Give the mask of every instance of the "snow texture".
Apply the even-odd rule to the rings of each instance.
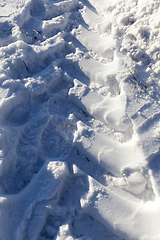
[[[140,0],[81,0],[1,0],[0,5],[0,182],[0,240],[142,240],[160,240],[160,79],[160,30],[160,4],[159,0],[144,1]]]

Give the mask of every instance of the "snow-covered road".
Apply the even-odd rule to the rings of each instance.
[[[0,133],[0,240],[114,240],[160,240],[160,186],[160,85],[160,30],[160,5],[159,0],[150,0],[146,2],[139,0],[81,0],[55,0],[24,0],[8,1],[2,0],[0,4]]]

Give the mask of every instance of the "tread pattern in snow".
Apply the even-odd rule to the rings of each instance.
[[[141,6],[139,1],[133,1],[133,13],[124,17],[121,12],[132,12],[126,1],[120,1],[116,4],[112,1],[99,1],[93,0],[80,2],[76,0],[55,1],[45,0],[30,0],[25,3],[23,8],[9,21],[0,22],[0,66],[0,88],[1,92],[0,101],[0,132],[1,136],[0,149],[0,192],[1,196],[0,203],[0,239],[10,240],[33,239],[41,240],[52,239],[61,240],[65,239],[78,240],[86,239],[117,240],[127,239],[146,240],[157,240],[159,236],[159,228],[152,229],[147,219],[154,219],[158,227],[160,214],[158,202],[159,196],[158,178],[154,174],[154,165],[159,155],[160,120],[158,84],[153,82],[154,88],[148,84],[151,67],[150,63],[157,60],[155,56],[146,45],[149,36],[147,31],[137,27],[137,36],[132,28],[138,17],[134,11]],[[142,41],[146,47],[147,53],[142,50]],[[5,225],[11,226],[11,231],[6,231]],[[154,69],[158,74],[158,63]],[[153,10],[153,6],[149,8],[146,2],[146,8]],[[156,2],[155,9],[160,4]]]

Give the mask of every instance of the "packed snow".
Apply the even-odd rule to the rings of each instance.
[[[1,0],[0,5],[0,240],[154,240],[160,239],[160,87],[160,5],[159,0],[41,0]]]

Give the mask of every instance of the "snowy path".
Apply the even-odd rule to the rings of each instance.
[[[0,93],[0,240],[44,240],[48,239],[61,240],[93,240],[156,240],[160,238],[159,226],[160,222],[160,189],[159,185],[160,167],[159,161],[160,117],[159,87],[160,64],[158,52],[159,46],[155,40],[159,23],[153,19],[158,16],[160,5],[157,0],[155,4],[144,3],[140,0],[132,1],[99,1],[95,0],[85,1],[72,0],[60,1],[42,0],[20,1],[1,2],[1,9],[9,9],[1,19],[0,26]]]

